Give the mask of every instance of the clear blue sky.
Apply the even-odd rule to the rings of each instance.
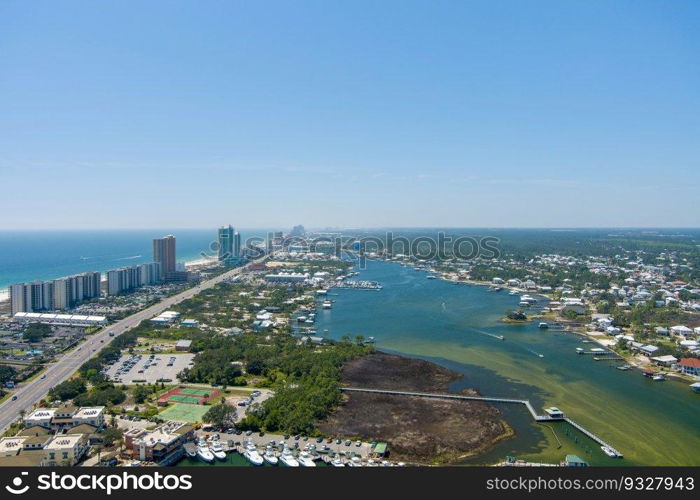
[[[0,0],[0,175],[3,208],[1,228],[209,227],[228,222],[241,227],[337,226],[700,226],[700,2],[696,1],[301,1],[40,1]]]

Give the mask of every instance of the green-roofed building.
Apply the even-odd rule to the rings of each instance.
[[[577,455],[573,454],[567,454],[565,460],[565,465],[571,467],[586,467],[590,465]]]
[[[373,451],[376,455],[381,456],[385,456],[387,452],[387,443],[383,442],[378,442],[374,447]]]

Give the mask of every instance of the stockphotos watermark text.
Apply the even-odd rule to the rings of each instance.
[[[12,479],[11,483],[5,486],[6,491],[14,495],[22,495],[32,490],[47,491],[70,491],[75,490],[103,492],[109,495],[117,491],[161,491],[190,490],[192,486],[192,476],[188,474],[164,474],[160,472],[156,472],[145,474],[136,474],[125,471],[118,473],[103,474],[91,473],[82,474],[70,473],[61,473],[53,471],[49,474],[41,474],[36,477],[36,485],[30,485],[25,482],[29,472],[22,472]]]
[[[396,256],[401,255],[408,258],[429,261],[438,259],[442,260],[452,258],[463,261],[473,260],[477,258],[498,259],[501,255],[499,238],[490,236],[476,238],[469,236],[452,236],[440,231],[433,236],[423,235],[411,238],[389,232],[382,235],[375,235],[359,237],[349,236],[318,236],[308,237],[296,236],[276,237],[274,233],[268,233],[267,238],[259,237],[246,238],[241,250],[247,258],[255,259],[272,250],[293,253],[317,253],[347,259],[357,260],[362,267],[367,256],[382,254]],[[202,257],[210,259],[215,258],[226,259],[234,256],[222,251],[218,241],[212,241],[207,251],[200,252]]]

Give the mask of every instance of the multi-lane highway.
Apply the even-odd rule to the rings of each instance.
[[[49,365],[42,375],[29,382],[21,384],[15,394],[17,400],[7,399],[0,407],[0,433],[4,430],[18,418],[22,410],[28,411],[48,393],[49,389],[69,378],[78,368],[111,340],[109,333],[113,331],[116,337],[143,321],[159,314],[176,304],[193,296],[202,291],[243,272],[245,268],[235,268],[214,278],[203,282],[176,295],[167,298],[158,303],[106,327],[96,334],[88,336],[85,341],[70,351],[66,352],[55,362]]]

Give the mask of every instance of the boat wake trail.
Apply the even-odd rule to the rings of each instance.
[[[493,334],[485,331],[474,328],[469,329],[473,331],[481,334],[487,336],[500,340],[505,340],[505,337],[502,335]]]
[[[135,255],[133,256],[124,257],[120,258],[114,260],[130,260],[137,259],[142,257],[142,255]]]

